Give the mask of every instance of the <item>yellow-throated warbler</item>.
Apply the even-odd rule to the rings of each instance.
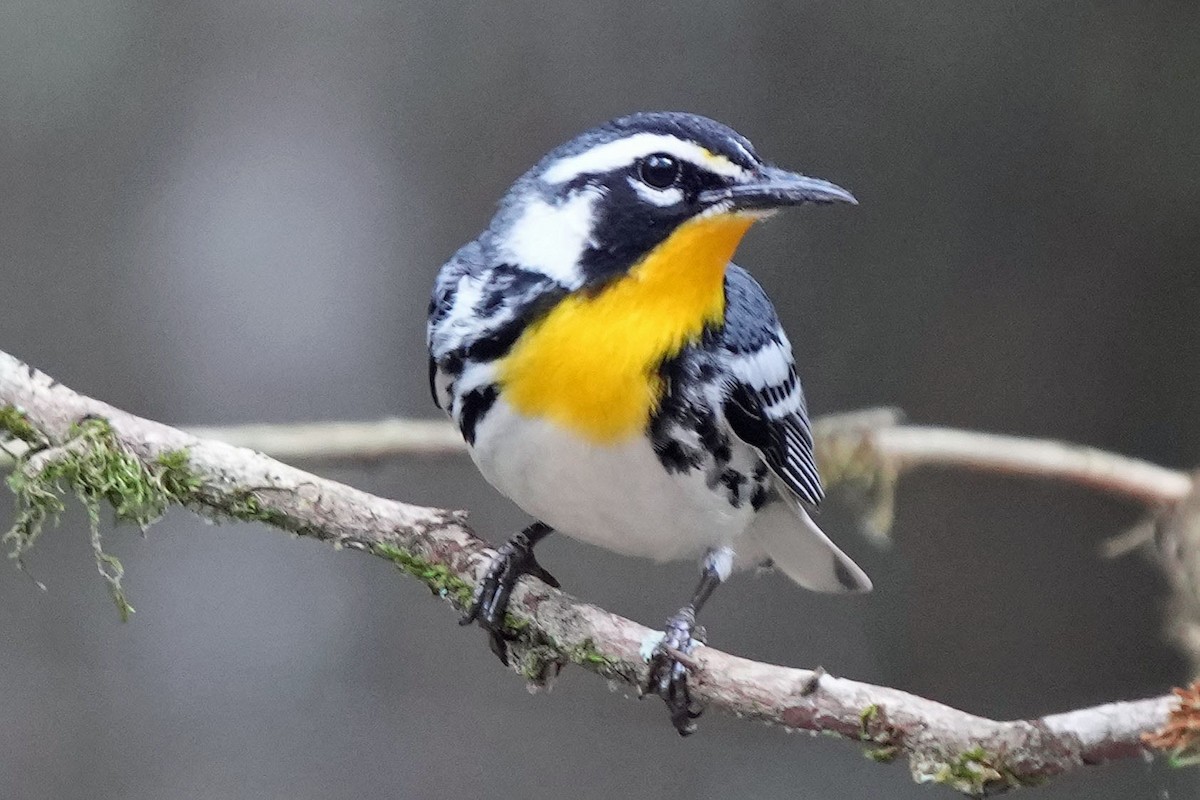
[[[494,651],[506,660],[504,613],[514,582],[524,572],[559,585],[535,560],[532,547],[552,530],[621,553],[661,560],[702,557],[702,577],[691,602],[670,618],[651,659],[651,690],[665,698],[678,731],[689,733],[699,712],[689,697],[686,669],[669,651],[691,652],[702,637],[695,616],[717,585],[740,567],[770,562],[799,584],[816,591],[866,591],[871,581],[816,525],[805,510],[823,499],[806,407],[788,339],[763,288],[729,259],[752,223],[787,205],[856,201],[849,192],[828,182],[786,171],[764,162],[744,136],[712,120],[688,113],[637,113],[593,128],[549,153],[511,187],[486,232],[460,249],[439,271],[427,323],[433,399],[458,425],[478,468],[490,483],[538,521],[502,546],[463,621],[479,620],[490,632]]]

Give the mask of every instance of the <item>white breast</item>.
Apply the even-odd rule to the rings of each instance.
[[[526,512],[568,536],[624,554],[662,560],[697,557],[712,547],[735,546],[755,515],[746,503],[741,509],[731,506],[720,492],[709,487],[701,470],[672,475],[662,467],[647,438],[640,435],[616,445],[594,445],[544,420],[521,416],[500,398],[479,425],[472,457],[485,478]]]

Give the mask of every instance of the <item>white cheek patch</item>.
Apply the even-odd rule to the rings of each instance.
[[[594,223],[594,206],[602,196],[602,190],[590,186],[576,193],[561,203],[553,203],[539,197],[528,200],[516,220],[505,235],[499,249],[501,257],[524,268],[539,271],[571,289],[581,287],[583,278],[578,265],[584,251],[595,244],[591,236]]]
[[[748,177],[748,171],[723,156],[715,154],[697,144],[669,135],[643,132],[595,146],[588,150],[559,160],[545,170],[541,178],[551,184],[567,183],[583,175],[608,173],[618,169],[630,166],[642,158],[655,153],[665,153],[689,162],[711,173],[730,178],[738,179]]]
[[[655,189],[632,177],[627,179],[629,183],[642,200],[661,207],[668,207],[681,203],[684,198],[683,191],[678,188],[671,187],[664,189]]]

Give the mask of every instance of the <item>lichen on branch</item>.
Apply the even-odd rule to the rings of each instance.
[[[1009,789],[1042,784],[1046,778],[1040,776],[1022,777],[1009,767],[1002,756],[990,753],[978,744],[966,750],[955,754],[943,754],[937,758],[916,760],[911,764],[914,777],[917,782],[945,785],[967,796],[978,797]]]

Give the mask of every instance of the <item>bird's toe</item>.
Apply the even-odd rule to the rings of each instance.
[[[523,547],[510,542],[500,546],[481,582],[477,585],[470,604],[460,619],[460,625],[467,625],[477,621],[488,633],[490,648],[506,666],[509,662],[507,642],[515,638],[506,626],[506,615],[512,593],[522,574],[532,574],[557,589],[559,582],[539,564],[528,546]]]
[[[667,621],[663,637],[651,654],[649,677],[647,691],[661,697],[667,705],[672,724],[681,736],[688,736],[697,730],[695,720],[702,714],[703,708],[692,696],[689,684],[689,674],[697,667],[691,656],[704,641],[704,630],[695,624],[695,613],[689,608],[685,608]]]

